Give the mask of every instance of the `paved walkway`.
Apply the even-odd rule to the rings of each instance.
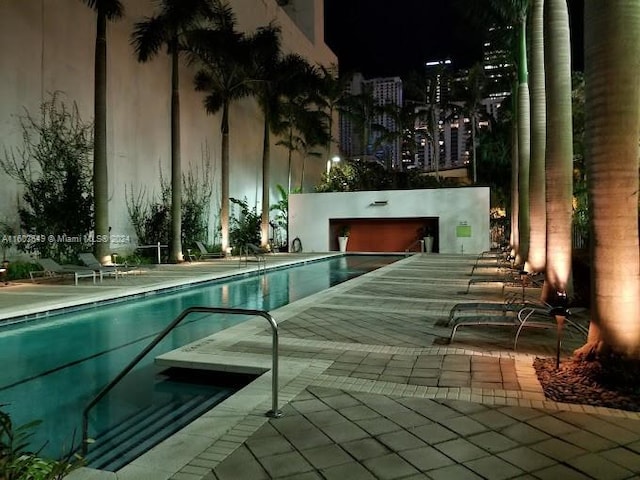
[[[331,479],[640,479],[640,415],[632,412],[546,401],[532,366],[534,357],[555,355],[554,330],[526,329],[513,352],[513,329],[501,327],[462,327],[451,346],[446,343],[451,329],[445,325],[450,306],[462,301],[484,301],[502,298],[502,286],[490,283],[471,286],[471,293],[464,295],[475,256],[416,255],[272,312],[280,325],[280,406],[285,415],[275,420],[263,415],[271,406],[270,371],[165,442],[114,474],[84,470],[69,477],[75,479],[119,478],[124,480]],[[256,318],[158,358],[159,363],[245,371],[264,371],[270,367],[271,335],[264,321]],[[567,332],[563,354],[568,354],[584,340],[578,335]],[[531,299],[540,293],[529,289]]]

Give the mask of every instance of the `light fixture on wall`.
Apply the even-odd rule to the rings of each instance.
[[[369,206],[385,206],[389,203],[387,202],[389,201],[383,200],[379,201],[375,201],[369,204]]]

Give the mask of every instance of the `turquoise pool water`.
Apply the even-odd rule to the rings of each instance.
[[[149,296],[142,299],[102,305],[37,321],[0,327],[0,364],[4,366],[0,371],[0,403],[18,425],[37,419],[43,420],[32,438],[32,446],[48,456],[59,457],[74,444],[78,445],[81,434],[81,416],[84,406],[106,384],[171,321],[186,308],[192,306],[218,306],[265,310],[270,311],[397,260],[403,257],[366,255],[341,257],[268,272],[262,275],[221,280],[186,289]],[[153,362],[155,356],[244,321],[247,317],[222,315],[202,321],[205,316],[195,314],[176,329],[128,376],[126,380],[101,402],[90,416],[90,436],[94,436],[132,418],[140,411],[181,401],[186,402],[198,395],[223,399],[237,390],[232,386],[186,386],[182,388],[158,380]]]

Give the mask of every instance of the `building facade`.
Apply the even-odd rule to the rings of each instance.
[[[0,59],[0,152],[16,150],[22,143],[20,116],[28,112],[37,117],[42,103],[55,91],[68,107],[76,104],[82,120],[91,122],[94,114],[94,51],[96,31],[96,14],[79,0],[21,0],[0,2],[0,44],[4,47]],[[159,169],[167,180],[170,176],[170,148],[171,62],[164,49],[146,64],[138,63],[131,45],[131,36],[135,23],[155,14],[158,3],[152,0],[123,0],[124,17],[107,25],[107,143],[109,218],[112,234],[135,236],[128,214],[126,192],[144,192],[157,196],[161,193]],[[236,15],[238,31],[249,32],[273,22],[281,27],[283,51],[299,53],[312,64],[337,65],[337,58],[324,42],[323,0],[230,0],[229,5]],[[184,60],[180,66],[181,156],[184,174],[200,166],[207,160],[212,177],[211,222],[213,226],[220,204],[220,164],[221,152],[220,115],[207,115],[203,105],[204,94],[194,90],[195,68]],[[261,209],[262,185],[262,157],[263,115],[255,99],[247,98],[232,103],[229,115],[230,127],[230,196],[247,200]],[[0,220],[20,232],[17,210],[21,204],[21,187],[0,169]],[[273,204],[277,199],[276,184],[287,185],[287,150],[275,144],[279,139],[272,136],[270,181]],[[304,172],[305,185],[309,189],[318,182],[324,169],[324,163],[307,161]],[[294,156],[292,164],[293,185],[299,185],[302,171],[302,158]],[[35,232],[41,234],[58,232]]]

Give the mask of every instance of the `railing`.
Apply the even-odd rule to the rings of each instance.
[[[421,238],[419,238],[414,241],[407,247],[405,249],[405,253],[407,254],[411,251],[413,251],[414,247],[415,247],[423,241],[423,239]],[[420,252],[424,252],[424,247],[422,244],[420,247]]]
[[[241,315],[260,316],[268,321],[272,329],[272,409],[265,413],[268,417],[279,418],[284,414],[278,409],[278,327],[274,318],[267,311],[219,307],[190,307],[185,310],[157,335],[147,347],[143,350],[110,382],[93,398],[83,410],[82,427],[82,453],[86,456],[88,443],[88,416],[91,409],[113,388],[172,330],[186,317],[192,313],[207,313]]]

